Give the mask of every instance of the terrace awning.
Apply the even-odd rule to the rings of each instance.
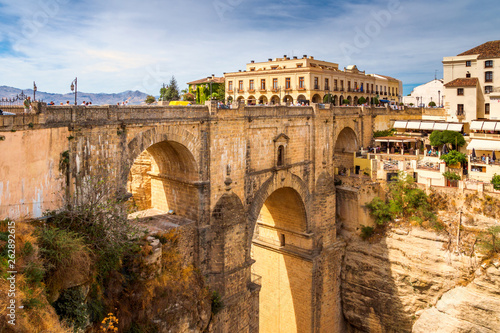
[[[473,149],[477,150],[498,151],[500,150],[500,141],[491,140],[475,139],[471,139],[471,140],[467,147],[467,150],[471,150]]]
[[[439,131],[447,130],[448,126],[448,123],[442,123],[437,122],[434,126],[434,130],[441,130]]]
[[[420,129],[420,126],[421,122],[419,121],[408,121],[407,128],[408,129]]]
[[[484,122],[482,121],[472,121],[470,127],[471,130],[481,130]]]
[[[381,137],[375,138],[375,141],[378,142],[416,142],[417,140],[416,138],[404,137],[398,137],[395,136],[391,137]]]
[[[497,122],[489,122],[485,121],[483,124],[482,130],[490,131],[494,131],[495,129],[496,124],[497,126]]]
[[[409,122],[405,121],[395,121],[393,127],[393,128],[400,129],[406,129],[407,123]]]
[[[425,130],[433,130],[435,123],[433,122],[422,122],[420,126],[420,129]]]
[[[452,131],[461,132],[463,127],[463,124],[461,123],[449,123],[448,126],[447,130]]]

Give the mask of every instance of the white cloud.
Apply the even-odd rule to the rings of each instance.
[[[218,75],[243,68],[249,60],[263,61],[284,55],[313,55],[319,59],[336,62],[342,67],[355,63],[360,69],[389,75],[402,79],[404,83],[418,83],[433,79],[435,69],[442,71],[442,57],[456,54],[489,40],[497,39],[491,28],[495,15],[488,5],[495,6],[494,0],[486,0],[480,6],[471,0],[417,1],[401,0],[401,12],[391,16],[387,26],[383,26],[347,58],[341,44],[359,46],[359,31],[366,31],[370,22],[376,21],[372,14],[386,9],[390,0],[340,2],[281,1],[215,0],[159,1],[113,0],[109,1],[31,0],[20,2],[0,0],[2,15],[11,19],[0,24],[3,38],[8,38],[17,53],[0,53],[0,84],[26,88],[36,79],[39,90],[54,92],[68,92],[70,81],[79,76],[79,90],[90,92],[115,92],[131,89],[138,89],[151,94],[158,94],[159,87],[175,75],[181,88],[186,82],[213,74]]]

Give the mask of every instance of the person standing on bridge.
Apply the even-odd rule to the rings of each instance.
[[[24,100],[23,105],[24,103],[24,113],[28,113],[31,109],[31,101],[29,96]]]

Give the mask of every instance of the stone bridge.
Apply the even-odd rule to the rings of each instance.
[[[32,113],[0,117],[0,217],[40,216],[44,210],[61,207],[66,195],[75,192],[89,175],[104,172],[121,192],[131,192],[136,208],[163,214],[172,209],[176,217],[193,226],[191,259],[205,275],[211,288],[222,295],[225,307],[217,317],[214,332],[343,332],[340,299],[340,266],[344,245],[336,236],[335,216],[336,208],[334,178],[336,167],[352,167],[352,154],[361,146],[370,146],[374,130],[389,128],[389,121],[408,114],[382,108],[344,107],[286,107],[242,106],[232,109],[217,109],[215,105],[181,107],[159,106],[48,106],[38,103]]]

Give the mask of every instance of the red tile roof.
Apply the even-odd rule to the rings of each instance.
[[[497,41],[490,41],[469,50],[460,54],[457,55],[459,56],[472,55],[479,55],[478,59],[492,58],[496,58],[500,57],[500,40],[495,40]]]
[[[476,78],[459,78],[445,84],[444,86],[447,87],[473,87],[477,86],[478,82],[478,79]]]
[[[210,76],[210,78],[206,77],[208,78],[205,78],[197,80],[190,82],[186,83],[189,85],[192,85],[208,83],[212,82],[215,83],[223,83],[225,82],[224,77],[214,77],[213,80]]]

